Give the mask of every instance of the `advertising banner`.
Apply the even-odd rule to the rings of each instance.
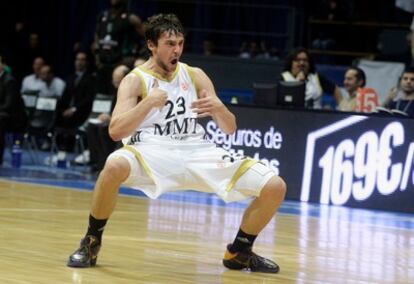
[[[336,112],[256,108],[235,105],[229,107],[237,118],[238,130],[231,136],[223,134],[213,121],[205,121],[206,132],[210,139],[235,154],[253,157],[267,165],[284,179],[288,186],[287,199],[354,207],[406,212],[414,212],[414,120],[394,117],[383,117],[372,115],[358,115]]]

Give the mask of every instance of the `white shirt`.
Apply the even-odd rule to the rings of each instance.
[[[24,93],[30,91],[40,91],[40,89],[44,88],[45,83],[39,78],[34,74],[32,74],[25,77],[24,77],[21,88],[21,93]]]
[[[56,96],[61,97],[64,91],[66,83],[61,79],[55,76],[49,86],[45,83],[40,90],[39,95],[40,96],[50,97],[51,96]]]
[[[322,98],[323,92],[319,79],[318,75],[316,73],[314,74],[311,73],[307,75],[306,83],[305,100],[307,101],[311,99],[313,100],[313,108],[316,109],[321,109],[322,107]],[[294,77],[293,74],[288,71],[284,71],[282,75],[285,81],[300,81]]]

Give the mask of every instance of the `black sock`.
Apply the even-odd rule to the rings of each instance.
[[[108,219],[95,219],[90,213],[89,218],[89,223],[88,230],[86,234],[87,235],[91,235],[96,236],[99,242],[100,243],[101,243],[103,231],[104,231],[104,228]]]
[[[240,229],[238,232],[236,237],[232,245],[230,246],[229,251],[232,253],[240,252],[252,247],[257,235],[251,235],[244,232]]]

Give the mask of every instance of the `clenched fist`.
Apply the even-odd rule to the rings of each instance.
[[[163,90],[159,89],[159,85],[158,80],[155,80],[155,81],[149,95],[146,99],[150,100],[152,107],[162,109],[167,101],[168,97],[167,92]]]

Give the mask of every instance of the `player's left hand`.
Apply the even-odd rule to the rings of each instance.
[[[224,106],[223,104],[218,97],[208,92],[208,91],[204,89],[200,91],[199,96],[200,98],[193,102],[191,107],[192,107],[193,112],[197,113],[197,116],[200,118],[209,116],[213,116],[217,113],[221,111]]]

